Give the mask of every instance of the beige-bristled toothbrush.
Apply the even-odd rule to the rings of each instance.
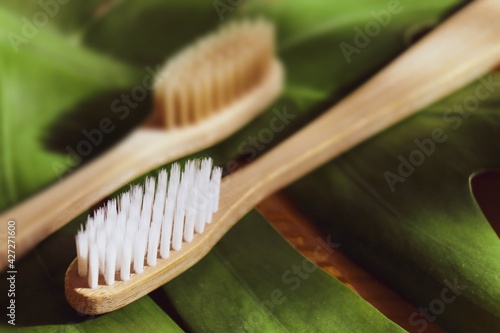
[[[498,40],[500,33],[500,3],[496,0],[483,0],[473,2],[440,26],[352,94],[296,134],[250,165],[223,179],[220,186],[220,203],[211,223],[207,223],[194,237],[185,237],[185,243],[174,245],[174,238],[166,237],[161,239],[159,245],[154,244],[148,251],[147,265],[143,267],[144,256],[135,258],[140,269],[130,274],[130,263],[123,266],[116,266],[116,251],[104,236],[99,239],[86,235],[82,239],[93,239],[87,246],[92,252],[95,279],[96,270],[109,271],[106,280],[101,276],[90,288],[85,264],[81,267],[79,275],[77,258],[68,268],[65,281],[65,291],[69,303],[80,312],[91,314],[105,313],[120,308],[157,288],[180,274],[200,260],[235,223],[265,197],[290,183],[375,134],[461,87],[494,67],[500,59],[500,44]],[[207,189],[218,178],[219,169],[213,169],[211,178],[206,171],[202,182]],[[177,214],[186,207],[182,205],[164,209],[168,229],[168,214]],[[198,168],[187,173],[186,180],[202,173]],[[142,251],[142,245],[131,248],[125,247],[125,251]],[[218,198],[218,191],[212,191],[213,195],[205,195],[213,200]],[[127,259],[129,255],[119,252],[118,257]],[[109,268],[108,263],[113,266],[114,272]],[[97,231],[98,236],[107,234]],[[120,278],[123,269],[125,278]],[[106,261],[112,253],[112,260]],[[167,253],[165,248],[174,250]],[[191,217],[187,214],[186,223]],[[149,230],[155,235],[154,228]],[[111,274],[116,272],[116,278]]]
[[[259,19],[232,23],[205,37],[178,54],[167,63],[160,75],[155,91],[155,110],[145,126],[135,131],[114,149],[66,178],[0,215],[0,221],[16,220],[17,224],[16,245],[17,260],[41,241],[90,207],[128,182],[150,170],[189,154],[210,146],[228,136],[247,123],[268,106],[281,93],[283,78],[282,66],[275,56],[274,28],[270,23]],[[7,266],[7,252],[3,250],[0,254],[0,272]],[[0,248],[7,248],[7,234],[2,232],[0,236]]]

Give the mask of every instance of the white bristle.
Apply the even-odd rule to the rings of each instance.
[[[120,274],[120,280],[125,281],[129,280],[130,276],[130,269],[132,257],[132,245],[130,237],[126,234],[124,239],[123,239],[121,251]]]
[[[140,228],[137,231],[134,242],[134,249],[133,258],[134,272],[139,274],[143,272],[144,266],[144,258],[146,253],[147,239],[148,234],[144,228]]]
[[[170,176],[167,193],[166,204],[163,221],[162,222],[162,231],[160,249],[160,257],[164,259],[168,258],[170,251],[172,230],[174,215],[174,211],[175,205],[177,198],[178,188],[180,181],[180,167],[178,164],[174,164],[170,172]]]
[[[88,278],[88,282],[90,287],[94,289],[97,288],[98,284],[99,271],[98,252],[98,248],[97,248],[94,243],[89,249],[89,255]],[[77,259],[80,260],[80,258]]]
[[[161,233],[160,234],[164,210],[166,201],[167,179],[166,171],[162,170],[158,177],[158,186],[156,190],[154,201],[153,212],[151,227],[149,233],[149,237],[147,257],[147,263],[149,266],[153,266],[156,264],[157,254],[159,246]]]
[[[213,193],[211,202],[212,204],[212,213],[214,213],[218,211],[219,203],[220,191],[220,187],[222,175],[222,169],[220,168],[214,168],[212,171],[212,175],[210,183],[210,191],[207,192],[211,194],[213,190]]]
[[[142,273],[146,266],[154,266],[159,258],[167,259],[171,250],[181,250],[183,241],[192,242],[195,232],[201,233],[218,207],[220,185],[222,170],[213,166],[212,160],[207,158],[200,161],[187,161],[183,171],[177,163],[172,166],[169,174],[163,169],[156,178],[147,177],[144,185],[132,185],[130,190],[120,195],[118,199],[112,199],[105,205],[94,212],[93,216],[88,218],[85,227],[80,230],[75,237],[76,241],[79,276],[87,276],[90,288],[97,288],[100,274],[107,285],[113,285],[117,279],[123,281],[130,279],[132,271],[137,274]]]
[[[117,250],[118,250],[115,242],[112,241],[106,246],[104,275],[105,279],[107,285],[113,285],[115,280],[115,270],[116,260]]]
[[[179,187],[175,209],[173,228],[172,239],[172,249],[177,251],[181,249],[182,245],[182,237],[184,224],[186,204],[187,196],[189,189],[189,183],[188,176],[191,174],[188,172],[189,166],[189,162],[182,174],[181,181]]]
[[[79,259],[78,262],[78,272],[79,276],[83,277],[87,275],[88,267],[88,234],[84,233],[83,229],[78,232],[76,237],[77,251],[77,255]]]

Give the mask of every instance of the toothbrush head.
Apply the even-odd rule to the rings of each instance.
[[[235,102],[258,86],[268,77],[269,73],[277,70],[274,57],[275,52],[274,31],[273,25],[261,19],[234,22],[223,26],[217,31],[200,39],[171,58],[164,66],[160,73],[155,86],[155,110],[147,125],[167,129],[173,129],[195,124],[215,114],[225,110]]]
[[[206,225],[212,221],[212,214],[217,212],[222,171],[220,167],[213,167],[212,159],[206,158],[201,160],[189,160],[182,169],[178,163],[173,164],[169,172],[161,170],[156,178],[147,177],[144,185],[134,185],[116,199],[109,200],[103,207],[98,209],[89,217],[76,236],[77,259],[68,271],[74,270],[73,275],[67,273],[66,284],[66,293],[69,301],[73,306],[76,294],[74,289],[68,289],[68,284],[74,283],[91,294],[99,293],[104,288],[121,288],[146,270],[150,273],[159,261],[168,261],[172,253],[181,250],[184,244],[192,242],[196,234],[203,234]],[[76,308],[82,312],[92,310]],[[84,303],[75,302],[80,305]]]

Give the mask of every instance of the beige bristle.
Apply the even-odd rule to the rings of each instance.
[[[196,123],[224,109],[258,84],[265,76],[271,65],[274,55],[274,30],[271,24],[261,19],[229,23],[222,27],[216,32],[201,39],[192,46],[175,55],[163,68],[160,75],[161,79],[155,87],[155,120],[161,127],[168,128],[181,127]]]

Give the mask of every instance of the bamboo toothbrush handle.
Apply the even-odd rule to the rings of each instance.
[[[11,219],[16,221],[16,258],[20,257],[49,235],[105,197],[137,176],[180,155],[175,146],[182,141],[186,131],[179,131],[172,133],[142,129],[138,129],[114,149],[55,184],[10,210],[0,215],[0,220],[4,224]],[[0,270],[4,268],[7,262],[6,251],[1,251],[0,256]],[[2,231],[2,238],[0,242],[3,248],[7,248],[6,236]]]
[[[268,195],[300,178],[319,166],[433,102],[442,98],[493,68],[500,59],[500,1],[494,0],[475,1],[440,26],[356,91],[305,128],[248,167],[229,177],[221,190],[221,211],[227,210],[241,216]],[[499,87],[497,83],[482,90],[483,95]],[[227,196],[224,196],[224,187],[227,187]]]

